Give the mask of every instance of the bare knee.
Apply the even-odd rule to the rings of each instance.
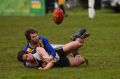
[[[70,61],[70,66],[73,67],[79,66],[84,63],[85,63],[85,59],[79,55],[77,55],[73,58],[69,59]]]
[[[79,55],[74,56],[78,59],[78,66],[84,63],[85,63],[85,61],[84,57],[83,57]]]
[[[78,40],[76,40],[78,47],[82,47],[83,46],[83,42],[81,42]]]

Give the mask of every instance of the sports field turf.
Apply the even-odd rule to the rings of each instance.
[[[120,14],[116,14],[109,10],[97,10],[95,19],[93,20],[89,20],[87,16],[87,10],[79,9],[74,9],[70,11],[68,11],[68,17],[66,17],[61,25],[57,25],[53,22],[51,14],[49,14],[43,17],[39,17],[39,16],[34,17],[22,16],[24,17],[16,16],[18,17],[12,16],[3,16],[5,17],[0,16],[0,79],[120,79]],[[84,45],[80,50],[81,55],[85,56],[89,60],[89,64],[88,66],[84,65],[79,66],[81,67],[71,68],[54,68],[50,70],[46,71],[40,71],[36,69],[30,69],[24,68],[22,64],[18,62],[16,56],[19,50],[23,49],[27,41],[26,41],[24,36],[24,32],[28,27],[33,27],[39,30],[39,35],[41,35],[47,37],[51,43],[60,44],[64,44],[68,42],[70,42],[70,36],[80,29],[81,28],[86,28],[88,32],[90,32],[91,36],[87,38]]]

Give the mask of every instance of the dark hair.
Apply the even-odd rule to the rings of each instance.
[[[30,34],[33,33],[31,34],[36,33],[38,33],[38,31],[32,28],[30,28],[26,30],[25,33],[26,40],[29,42],[31,39]]]
[[[23,50],[19,51],[19,52],[17,56],[17,59],[22,62],[24,62],[24,59],[23,61],[22,57],[24,54],[28,54],[28,52],[24,50]]]

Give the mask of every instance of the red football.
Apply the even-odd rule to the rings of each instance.
[[[64,18],[64,14],[62,9],[58,8],[54,10],[53,15],[54,22],[57,24],[61,24]]]

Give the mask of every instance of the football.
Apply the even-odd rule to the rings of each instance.
[[[58,8],[54,10],[53,15],[53,19],[56,24],[61,24],[64,18],[64,14],[62,9]]]

